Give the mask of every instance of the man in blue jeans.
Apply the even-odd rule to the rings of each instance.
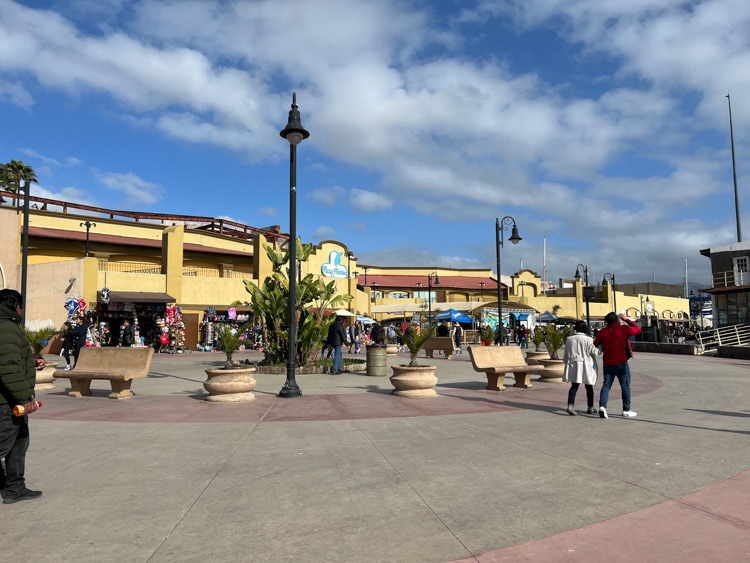
[[[629,341],[630,337],[641,333],[641,328],[623,314],[617,315],[612,311],[605,316],[606,326],[596,336],[594,344],[603,348],[603,385],[600,393],[599,408],[599,416],[604,419],[608,418],[607,409],[608,395],[615,378],[619,381],[621,387],[623,407],[622,417],[635,417],[637,413],[631,410],[630,381],[631,377],[628,360],[631,356]]]
[[[329,328],[327,339],[327,344],[334,348],[334,354],[332,374],[340,374],[342,371],[342,346],[345,341],[346,343],[346,332],[343,325],[344,317],[339,316],[333,324]]]

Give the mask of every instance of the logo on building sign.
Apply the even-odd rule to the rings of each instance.
[[[321,264],[321,273],[323,277],[344,279],[348,278],[348,268],[344,265],[340,263],[343,252],[335,251],[330,251],[328,262]]]

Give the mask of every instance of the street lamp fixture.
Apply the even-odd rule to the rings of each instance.
[[[510,216],[506,216],[501,219],[496,219],[496,251],[497,273],[497,286],[498,308],[498,327],[502,326],[502,293],[501,270],[501,253],[500,249],[504,246],[504,232],[508,226],[512,224],[511,235],[508,240],[515,245],[523,239],[519,235],[515,219]]]
[[[613,295],[613,300],[614,312],[617,313],[616,298],[616,281],[614,273],[605,273],[602,280],[602,286],[606,286],[609,280],[611,283]]]
[[[309,137],[310,133],[302,127],[301,117],[296,100],[296,93],[294,93],[286,127],[280,131],[280,136],[286,139],[290,145],[290,225],[289,248],[289,292],[288,315],[288,342],[287,375],[286,380],[278,396],[286,398],[300,397],[302,393],[296,382],[295,370],[296,341],[296,305],[297,265],[296,246],[297,242],[296,225],[296,166],[297,162],[296,153],[297,145],[303,140]]]
[[[590,334],[590,300],[594,292],[594,288],[589,286],[589,267],[579,263],[576,268],[575,279],[577,280],[581,280],[581,269],[584,273],[584,282],[585,286],[583,291],[586,307],[587,330]]]
[[[431,292],[433,285],[440,285],[438,275],[435,271],[428,275],[428,317],[427,319],[429,324],[431,321]]]
[[[364,287],[367,287],[367,273],[369,269],[369,267],[365,266],[363,266],[364,274]]]
[[[86,226],[86,237],[85,256],[89,258],[89,250],[90,230],[92,227],[96,227],[96,223],[91,222],[87,220],[87,221],[79,223],[81,227]]]

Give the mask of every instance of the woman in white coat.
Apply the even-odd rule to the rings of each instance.
[[[597,414],[594,405],[594,387],[597,377],[597,372],[594,360],[601,352],[594,344],[593,340],[587,333],[588,328],[585,321],[580,320],[575,323],[575,333],[566,339],[564,358],[564,372],[563,381],[571,384],[568,394],[568,401],[567,412],[574,417],[578,414],[574,409],[575,398],[580,384],[585,384],[588,408],[587,414]]]

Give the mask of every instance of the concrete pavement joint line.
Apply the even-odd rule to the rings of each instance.
[[[436,512],[431,506],[413,486],[393,464],[384,454],[371,438],[369,434],[366,433],[354,419],[349,419],[355,426],[366,438],[370,442],[372,446],[381,456],[385,462],[393,468],[393,469],[402,479],[435,517],[466,551],[469,555],[474,558],[474,555],[471,551],[465,544]]]
[[[147,561],[152,561],[162,547],[184,520],[213,483],[217,476],[227,465],[227,460],[231,459],[237,452],[242,445],[246,442],[257,427],[260,422],[256,422],[243,438],[239,440],[230,453],[225,457],[225,461],[219,466],[204,488],[197,494],[192,502],[178,519],[174,526],[166,533],[163,539],[153,551]]]
[[[730,524],[738,526],[743,528],[750,529],[750,526],[727,517],[707,510],[701,507],[680,499],[689,495],[683,495],[685,496],[673,500],[677,503],[687,508],[701,512],[711,517],[722,520]],[[708,485],[689,494],[691,494],[715,486],[735,478],[744,473],[744,471],[733,476],[729,477],[711,485]]]

